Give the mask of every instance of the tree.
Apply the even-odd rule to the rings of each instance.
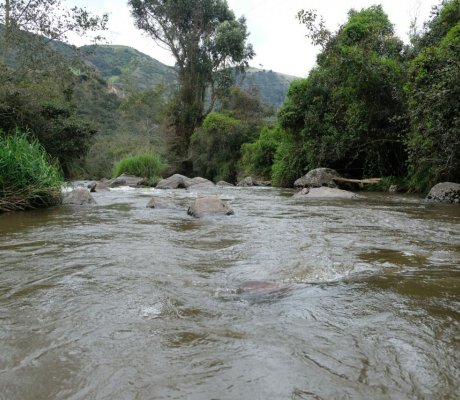
[[[196,127],[200,125],[204,118],[212,109],[219,94],[232,84],[232,68],[243,69],[254,55],[252,46],[246,43],[248,35],[245,18],[237,19],[224,0],[130,0],[129,3],[138,28],[148,33],[156,42],[170,50],[176,61],[180,87],[171,110],[176,139],[173,150],[181,157],[186,157],[192,135]],[[205,111],[205,99],[209,88],[210,104]]]

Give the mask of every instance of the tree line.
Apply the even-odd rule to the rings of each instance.
[[[425,191],[439,181],[460,181],[460,75],[460,1],[448,0],[433,8],[431,18],[420,32],[413,32],[410,45],[406,45],[395,35],[393,26],[381,6],[373,6],[360,11],[350,10],[347,21],[334,33],[328,32],[313,10],[300,11],[297,18],[307,27],[309,39],[321,48],[316,67],[311,70],[307,78],[294,83],[289,90],[286,102],[278,113],[276,126],[263,131],[257,141],[246,146],[249,169],[256,173],[269,174],[277,185],[290,186],[295,179],[314,167],[331,167],[351,177],[390,177],[386,182],[397,182],[404,188],[414,191]]]

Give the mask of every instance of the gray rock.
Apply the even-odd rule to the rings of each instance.
[[[356,199],[361,197],[352,192],[336,188],[324,187],[320,187],[316,188],[305,188],[300,191],[292,197],[300,199],[321,198],[347,199]]]
[[[145,181],[145,179],[140,177],[129,175],[123,174],[111,181],[109,181],[108,185],[110,188],[114,188],[122,186],[138,187],[142,187]]]
[[[399,188],[397,185],[391,185],[389,188],[389,193],[393,194],[398,192]]]
[[[225,181],[220,181],[218,182],[217,182],[216,186],[223,187],[234,187],[234,185]]]
[[[318,188],[324,186],[332,188],[337,188],[336,184],[333,180],[333,178],[340,178],[341,176],[335,170],[328,168],[318,168],[310,171],[305,175],[294,182],[294,187],[299,188],[307,187]]]
[[[240,181],[238,182],[237,186],[242,187],[250,187],[255,186],[254,183],[254,181],[252,177],[248,176],[249,177],[246,177]]]
[[[250,176],[246,177],[239,182],[238,182],[237,186],[242,187],[264,186],[271,186],[271,181],[265,181],[256,179]]]
[[[194,203],[190,206],[187,212],[190,215],[199,218],[210,215],[231,215],[235,212],[227,206],[222,200],[215,196],[210,196],[196,199]]]
[[[97,204],[95,200],[87,189],[79,187],[64,195],[63,200],[63,204],[68,205],[75,205],[79,206],[88,205],[92,205]]]
[[[206,185],[215,187],[214,186],[216,185],[213,182],[207,179],[200,177],[196,177],[191,179],[188,186],[186,187],[188,188],[192,186],[200,185],[203,187]]]
[[[189,178],[183,175],[178,174],[174,174],[168,178],[161,180],[156,186],[157,189],[180,189],[180,188],[184,189],[188,187],[192,184],[192,180]]]
[[[429,202],[448,203],[453,203],[460,204],[460,184],[456,183],[448,182],[442,182],[444,183],[439,183],[432,188],[427,196],[426,196],[425,200]]]
[[[148,208],[163,209],[175,209],[177,208],[175,204],[171,203],[169,200],[162,198],[156,197],[152,197],[154,198],[151,198],[146,207]]]
[[[86,187],[91,191],[89,192],[94,192],[109,191],[109,187],[107,183],[102,181],[98,181],[100,182],[92,182]]]

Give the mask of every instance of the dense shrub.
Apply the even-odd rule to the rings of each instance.
[[[220,113],[211,113],[205,119],[201,127],[195,131],[191,139],[191,157],[193,161],[193,169],[195,174],[215,181],[224,180],[231,182],[235,182],[237,177],[237,165],[240,158],[240,152],[242,144],[251,141],[257,132],[253,132],[252,128],[239,119]]]
[[[278,125],[274,127],[267,127],[263,128],[257,140],[251,143],[246,143],[242,145],[242,155],[240,163],[244,175],[251,175],[266,179],[271,179],[272,167],[277,149],[285,133]]]
[[[25,134],[16,131],[13,135],[7,136],[0,131],[0,211],[10,211],[51,206],[61,203],[61,188],[63,181],[60,169],[50,161],[49,157],[43,148],[36,140],[32,140]]]
[[[444,3],[442,7],[437,9],[432,20],[428,25],[429,29],[420,40],[419,44],[420,48],[417,56],[411,61],[409,69],[409,79],[406,87],[409,103],[409,113],[411,124],[411,129],[406,143],[408,148],[409,160],[409,182],[411,190],[426,192],[436,183],[440,181],[460,181],[460,24],[460,0],[452,0]]]
[[[124,173],[130,175],[146,178],[153,183],[160,178],[162,173],[165,168],[165,164],[161,160],[156,154],[143,154],[139,155],[131,156],[122,159],[115,165],[113,176],[117,177]]]

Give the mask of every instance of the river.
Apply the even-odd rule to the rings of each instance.
[[[187,190],[121,189],[93,194],[99,205],[92,207],[64,207],[26,212],[0,214],[0,400],[161,399],[457,399],[460,382],[460,206],[426,204],[418,197],[367,193],[360,200],[294,200],[290,190],[267,188],[218,188],[217,193],[235,212],[235,216],[195,219],[186,215],[185,209],[199,194]],[[179,205],[176,210],[147,209],[146,205],[153,194]]]

